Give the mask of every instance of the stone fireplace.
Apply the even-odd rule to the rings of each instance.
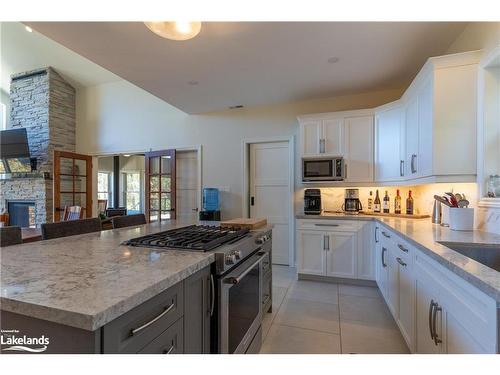
[[[11,128],[26,128],[31,157],[37,158],[37,170],[31,173],[6,175],[2,175],[0,182],[0,210],[14,210],[15,205],[10,205],[9,202],[27,202],[35,204],[31,210],[36,226],[53,220],[53,150],[75,151],[75,89],[68,83],[53,69],[49,67],[16,74],[11,77],[10,94],[11,105],[10,118]],[[18,214],[23,212],[24,207],[18,205],[15,209]]]

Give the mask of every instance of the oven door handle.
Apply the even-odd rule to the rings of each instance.
[[[259,258],[242,272],[239,276],[235,277],[228,277],[223,280],[224,283],[229,284],[238,284],[253,268],[261,262],[263,257],[266,253],[261,253],[263,254],[258,254]]]

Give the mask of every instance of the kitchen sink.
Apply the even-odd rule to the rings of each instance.
[[[500,245],[496,244],[483,244],[471,243],[449,242],[443,242],[439,242],[439,243],[455,251],[480,263],[488,267],[500,272]]]

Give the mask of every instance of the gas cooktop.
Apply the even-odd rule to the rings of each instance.
[[[222,228],[218,226],[194,225],[190,226],[169,230],[131,239],[123,243],[124,245],[142,247],[148,247],[171,248],[203,252],[212,250],[222,245],[233,243],[247,236],[248,230],[235,230],[228,228]]]

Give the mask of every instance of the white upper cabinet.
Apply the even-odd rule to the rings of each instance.
[[[345,142],[344,117],[335,117],[327,118],[309,119],[300,122],[300,135],[302,155],[306,157],[313,156],[344,156],[345,150]]]
[[[477,84],[478,66],[481,55],[480,51],[462,53],[430,58],[424,65],[400,100],[374,109],[307,115],[299,117],[300,129],[300,144],[301,156],[343,156],[347,166],[345,183],[392,182],[476,182],[477,116]],[[375,112],[375,125],[372,119]]]
[[[405,166],[405,131],[404,108],[399,104],[393,105],[391,102],[391,105],[385,106],[377,110],[375,118],[375,181],[397,181],[402,179],[405,174],[404,170]]]
[[[331,156],[344,156],[346,167],[346,182],[374,182],[374,123],[372,110],[360,110],[358,111],[350,111],[309,115],[302,116],[298,118],[300,126],[300,157]]]
[[[373,149],[374,141],[373,116],[363,116],[359,117],[351,117],[345,119],[346,138],[346,180],[349,182],[369,182],[373,181],[374,171],[373,165],[374,153]]]
[[[419,133],[418,120],[418,97],[414,97],[410,99],[405,107],[405,132],[406,136],[405,145],[405,178],[416,178],[418,169],[418,137]]]
[[[324,149],[323,154],[328,155],[339,156],[343,156],[345,153],[344,140],[345,142],[344,127],[344,118],[335,118],[333,119],[327,119],[323,121],[322,148]]]
[[[405,107],[406,152],[405,161],[405,180],[434,177],[438,181],[450,178],[456,181],[474,181],[476,172],[476,150],[477,74],[480,52],[469,52],[460,54],[437,57],[429,59],[403,96],[401,101]]]
[[[322,121],[319,120],[315,121],[308,121],[301,124],[300,131],[300,135],[302,148],[302,155],[307,156],[311,155],[316,155],[320,154],[320,145],[322,138]]]

